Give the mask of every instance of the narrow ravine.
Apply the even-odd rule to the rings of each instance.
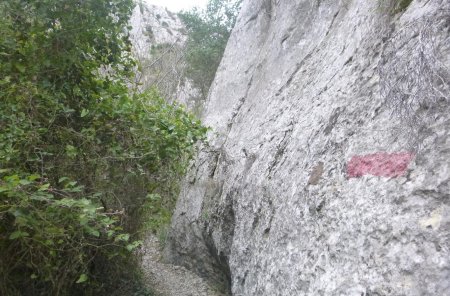
[[[194,273],[183,267],[165,263],[164,264],[160,244],[158,238],[154,235],[150,235],[145,239],[142,260],[142,269],[144,272],[145,281],[148,288],[154,291],[157,296],[223,296],[226,295],[220,292],[219,287],[215,287]]]

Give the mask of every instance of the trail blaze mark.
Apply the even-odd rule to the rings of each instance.
[[[409,152],[390,153],[380,152],[379,153],[369,154],[367,155],[353,156],[347,165],[347,174],[349,178],[357,178],[365,175],[369,175],[385,177],[399,177],[405,174],[409,164],[416,154]]]

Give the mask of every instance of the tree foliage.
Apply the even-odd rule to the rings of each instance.
[[[115,276],[121,265],[130,260],[130,254],[139,244],[136,234],[145,223],[148,213],[156,221],[167,219],[167,212],[174,203],[178,179],[183,173],[196,141],[204,136],[205,130],[198,121],[177,106],[166,103],[154,90],[141,94],[132,93],[129,88],[135,63],[130,53],[127,25],[133,5],[132,0],[0,0],[0,131],[0,295],[88,295],[113,290],[118,281]]]
[[[209,0],[206,9],[202,10],[195,8],[190,11],[180,13],[180,17],[186,26],[188,31],[188,38],[186,47],[187,75],[202,92],[204,98],[207,94],[223,55],[228,40],[235,23],[241,4],[242,0]]]

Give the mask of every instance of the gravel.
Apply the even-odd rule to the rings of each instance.
[[[149,235],[144,242],[142,261],[142,267],[144,274],[146,285],[151,289],[159,296],[220,296],[225,295],[220,292],[218,287],[215,287],[194,273],[183,267],[165,263],[162,257],[160,243],[157,237],[153,235]]]

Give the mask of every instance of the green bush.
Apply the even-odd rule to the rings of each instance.
[[[235,23],[241,4],[242,0],[209,0],[206,10],[202,10],[195,8],[190,11],[180,13],[179,15],[186,26],[188,31],[188,36],[186,48],[187,73],[187,77],[191,79],[196,87],[201,90],[203,98],[206,98],[209,88],[213,81],[214,77],[223,55],[228,40]]]
[[[110,258],[121,255],[124,250],[131,251],[141,244],[137,241],[131,242],[129,235],[123,232],[117,215],[101,211],[93,196],[82,197],[79,193],[83,191],[82,186],[77,186],[76,182],[61,178],[62,188],[54,187],[39,175],[20,176],[7,174],[9,170],[3,170],[3,175],[0,184],[0,195],[2,199],[0,215],[2,222],[0,226],[1,232],[0,248],[2,252],[0,269],[3,275],[1,291],[3,295],[9,295],[4,292],[12,293],[12,288],[19,292],[36,294],[45,283],[49,283],[51,294],[56,295],[64,294],[74,283],[81,284],[89,281],[89,262],[97,256],[106,256]]]
[[[204,137],[205,129],[199,122],[178,106],[166,103],[154,89],[140,95],[129,91],[135,63],[130,53],[127,25],[133,5],[131,0],[9,0],[0,2],[0,167],[0,295],[94,295],[121,293],[121,284],[129,285],[134,279],[135,261],[132,251],[139,246],[139,234],[150,221],[152,230],[168,221],[178,188],[178,183],[193,152],[195,142]]]

